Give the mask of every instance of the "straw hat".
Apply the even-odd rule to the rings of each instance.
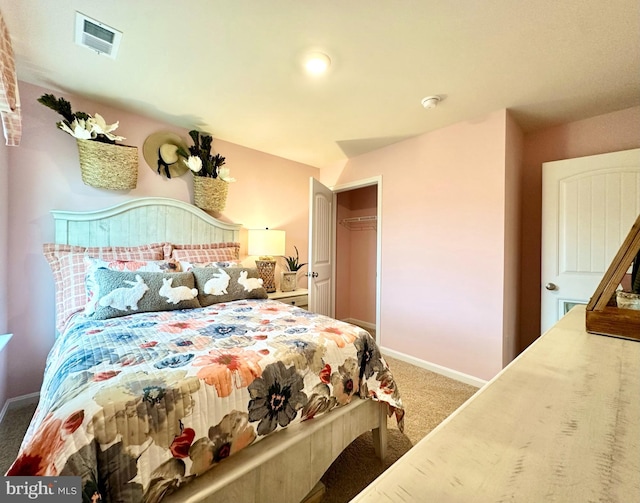
[[[143,155],[148,166],[155,172],[166,177],[165,164],[168,166],[169,172],[172,178],[181,176],[189,170],[187,166],[182,161],[176,152],[179,146],[188,153],[188,149],[185,143],[177,134],[169,132],[157,132],[148,136],[143,145]]]

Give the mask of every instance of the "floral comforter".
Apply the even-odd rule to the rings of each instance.
[[[307,420],[349,402],[355,394],[387,402],[402,426],[403,409],[395,382],[371,335],[358,327],[271,300],[245,300],[190,310],[144,313],[98,321],[78,316],[57,340],[48,357],[39,404],[20,451],[7,475],[81,475],[84,502],[101,495],[104,501],[155,502],[239,450],[292,423]]]

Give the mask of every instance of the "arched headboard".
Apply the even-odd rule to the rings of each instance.
[[[238,242],[241,225],[226,223],[212,217],[200,209],[186,202],[163,197],[147,197],[130,200],[101,210],[87,211],[69,211],[55,210],[51,211],[55,222],[55,243],[83,246],[134,246],[151,243],[167,242],[185,244],[199,244],[223,242]]]

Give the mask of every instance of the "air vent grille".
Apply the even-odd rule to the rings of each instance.
[[[90,18],[76,11],[76,21],[75,40],[77,44],[115,59],[119,46],[122,33],[100,22]]]

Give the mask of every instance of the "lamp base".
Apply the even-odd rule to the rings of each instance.
[[[263,286],[268,294],[276,291],[275,280],[275,272],[276,260],[256,260],[255,262],[259,277],[263,280]]]

